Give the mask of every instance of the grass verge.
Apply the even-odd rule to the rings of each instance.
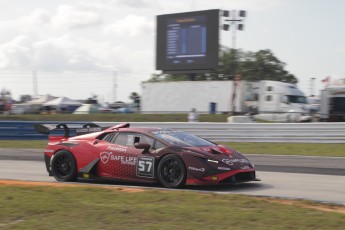
[[[282,155],[290,155],[313,156],[338,157],[345,157],[345,153],[344,148],[345,148],[345,144],[336,144],[314,143],[252,143],[234,142],[230,143],[228,142],[220,143],[226,145],[239,151],[245,154],[259,154]]]
[[[245,154],[260,154],[283,155],[290,155],[313,156],[341,157],[345,157],[344,144],[336,144],[302,143],[257,143],[227,142],[223,142],[219,144],[222,144],[228,146],[237,150]],[[46,147],[47,141],[30,141],[0,140],[0,148],[6,148],[29,149],[42,149]]]
[[[28,186],[0,186],[0,229],[143,229],[263,229],[267,230],[292,229],[342,229],[345,225],[345,214],[341,212],[336,212],[334,206],[309,203],[301,201],[288,204],[267,199],[237,195],[209,194],[184,191],[159,191],[155,190],[123,191],[121,187],[103,188],[87,186],[74,187]]]

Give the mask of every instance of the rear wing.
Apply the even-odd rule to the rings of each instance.
[[[96,124],[92,123],[80,124],[82,123],[61,123],[55,124],[57,123],[53,124],[35,124],[33,125],[37,132],[42,134],[49,135],[54,131],[57,133],[61,134],[61,132],[63,132],[63,136],[67,138],[70,137],[72,132],[73,132],[74,136],[75,136],[96,132],[98,132],[110,128],[108,127],[102,127]]]

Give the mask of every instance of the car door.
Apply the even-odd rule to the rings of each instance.
[[[98,168],[99,175],[103,177],[107,177],[114,178],[130,180],[152,180],[154,177],[154,157],[149,154],[142,154],[143,150],[135,148],[135,143],[142,142],[148,138],[143,138],[143,134],[132,132],[120,132],[115,135],[107,140],[109,142],[100,148],[100,160]]]

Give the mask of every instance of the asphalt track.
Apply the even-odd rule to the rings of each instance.
[[[314,157],[292,156],[252,155],[247,154],[246,156],[256,165],[258,177],[263,180],[260,182],[253,182],[231,186],[214,186],[210,187],[200,186],[189,186],[184,189],[202,192],[210,192],[232,194],[242,194],[260,196],[276,197],[292,199],[300,199],[311,200],[320,202],[333,203],[345,205],[345,158],[341,157]],[[43,159],[42,150],[0,149],[0,179],[31,181],[40,181],[58,183],[51,177],[47,175]],[[138,187],[145,187],[149,189],[163,189],[156,185],[120,183],[110,183],[115,186]],[[96,186],[100,183],[94,183],[86,182]]]

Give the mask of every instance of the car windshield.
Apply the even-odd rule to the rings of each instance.
[[[304,96],[288,95],[289,102],[292,103],[301,103],[305,104],[307,103],[306,101],[306,97]]]
[[[181,131],[163,130],[158,130],[160,131],[156,131],[152,132],[157,138],[167,142],[173,145],[181,147],[197,147],[210,146],[214,146],[215,144],[199,137],[191,134],[186,133]]]

